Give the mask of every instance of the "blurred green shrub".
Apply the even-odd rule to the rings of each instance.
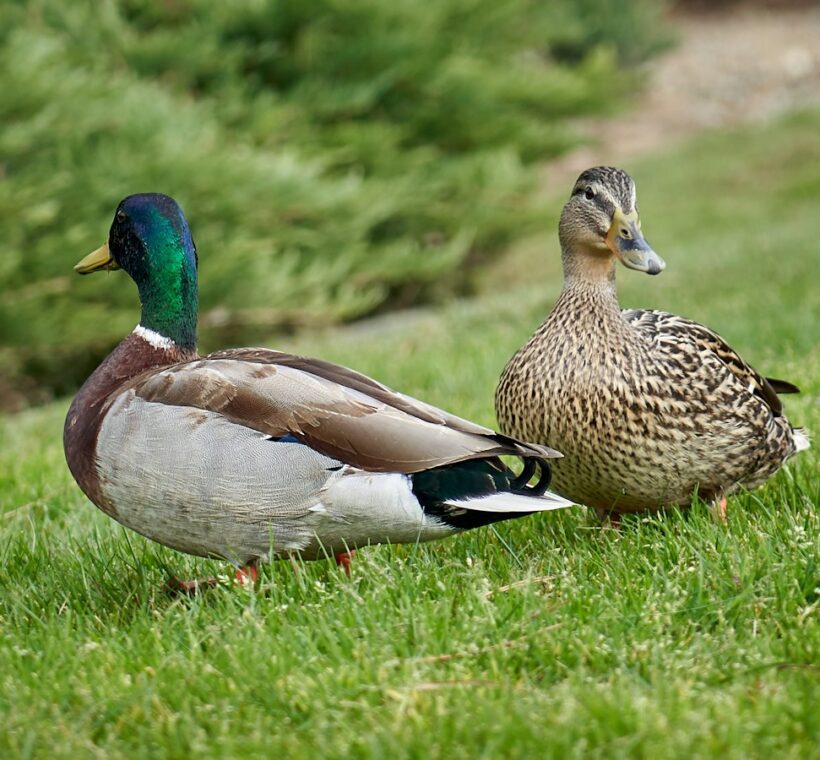
[[[609,0],[440,0],[315,0],[241,0],[227,4],[198,0],[135,0],[66,3],[58,0],[0,4],[0,289],[0,394],[8,408],[21,394],[69,392],[134,323],[138,314],[132,285],[121,274],[80,280],[70,270],[74,262],[104,239],[116,202],[133,192],[160,191],[177,197],[188,214],[201,255],[203,344],[250,340],[279,326],[337,321],[468,291],[465,262],[482,261],[531,229],[537,211],[528,198],[535,161],[555,155],[574,143],[567,118],[614,108],[638,80],[628,65],[649,55],[666,40],[653,26],[661,5],[655,0],[626,4]]]

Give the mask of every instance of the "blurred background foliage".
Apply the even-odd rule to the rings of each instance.
[[[475,272],[540,223],[534,167],[573,145],[572,117],[615,110],[641,81],[635,66],[669,42],[659,18],[662,0],[622,3],[615,0],[390,0],[240,0],[228,4],[196,0],[132,0],[66,3],[59,0],[0,3],[0,289],[0,397],[5,408],[71,391],[136,322],[138,311],[133,285],[119,273],[80,281],[70,267],[105,238],[116,203],[131,192],[160,191],[177,197],[189,217],[201,258],[202,348],[249,341],[276,328],[337,322],[472,292]]]

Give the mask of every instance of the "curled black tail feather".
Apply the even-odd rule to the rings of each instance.
[[[546,459],[538,457],[524,457],[524,467],[510,483],[510,491],[528,496],[542,496],[549,487],[552,476],[552,469]],[[538,470],[538,479],[530,486],[529,482]]]
[[[514,492],[519,492],[527,487],[527,485],[535,473],[537,468],[536,461],[534,458],[527,457],[523,459],[523,468],[517,477],[510,482],[510,490]]]
[[[510,491],[526,495],[543,495],[547,490],[551,480],[552,474],[550,465],[546,459],[533,457],[523,457],[524,465],[522,471],[510,483]],[[538,470],[538,479],[534,484],[529,485],[530,481]]]

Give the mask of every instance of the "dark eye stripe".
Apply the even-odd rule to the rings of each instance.
[[[595,201],[598,206],[611,218],[614,214],[616,209],[615,205],[608,199],[598,196]]]
[[[594,198],[588,200],[603,212],[610,218],[615,214],[616,206],[612,201],[607,194],[593,187],[595,194]],[[590,186],[588,183],[581,183],[573,189],[572,196],[585,195],[586,191]]]

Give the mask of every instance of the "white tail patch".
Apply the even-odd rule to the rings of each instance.
[[[808,431],[804,428],[793,428],[792,430],[794,445],[795,443],[796,453],[809,449],[811,445],[811,440]]]
[[[489,494],[485,496],[460,500],[448,499],[447,504],[469,510],[494,513],[515,512],[535,512],[559,509],[574,506],[574,502],[568,500],[554,493],[548,491],[539,496],[533,495],[525,495],[505,492]]]

